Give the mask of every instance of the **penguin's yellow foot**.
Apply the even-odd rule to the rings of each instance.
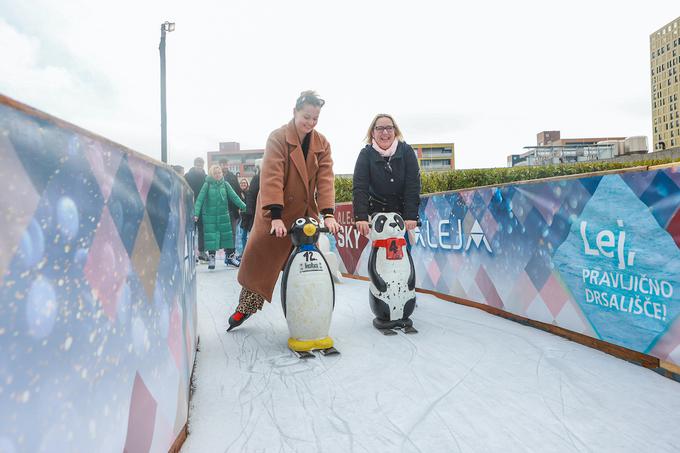
[[[306,351],[327,349],[333,347],[333,340],[329,337],[324,337],[326,338],[311,340],[303,340],[292,338],[288,338],[288,347],[294,351]]]

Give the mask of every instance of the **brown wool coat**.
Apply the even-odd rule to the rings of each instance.
[[[271,301],[274,287],[292,249],[292,243],[289,237],[280,238],[270,235],[271,225],[271,213],[262,207],[277,204],[282,206],[282,220],[288,230],[296,219],[308,215],[317,217],[322,209],[334,208],[335,204],[334,177],[330,146],[326,138],[315,130],[311,132],[310,143],[306,161],[292,120],[287,124],[272,132],[268,138],[262,164],[259,194],[257,200],[254,223],[243,254],[238,276],[238,280],[241,285]]]

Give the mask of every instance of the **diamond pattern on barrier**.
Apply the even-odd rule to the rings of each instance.
[[[129,155],[127,161],[129,168],[133,175],[136,186],[140,197],[143,204],[145,204],[149,190],[153,180],[155,170],[155,166],[141,157],[134,155]]]
[[[138,373],[136,373],[133,386],[128,421],[128,426],[124,450],[126,452],[149,452],[153,438],[157,407],[157,403],[142,379]]]
[[[530,304],[526,311],[526,316],[531,319],[534,320],[550,324],[554,322],[554,317],[548,309],[542,297],[538,294],[535,298]]]
[[[448,283],[449,289],[448,294],[465,299],[468,298],[467,294],[465,290],[461,284],[458,278],[454,276],[450,276]]]
[[[430,197],[427,201],[424,211],[425,211],[426,218],[433,222],[435,218],[439,215],[437,207],[439,199],[442,197],[434,196]]]
[[[182,327],[181,323],[182,319],[181,309],[177,301],[173,301],[171,315],[170,313],[169,332],[167,341],[168,347],[178,370],[181,370],[183,364],[182,360],[185,355],[182,349],[184,346],[183,342]]]
[[[555,317],[556,325],[577,333],[581,333],[585,335],[594,336],[594,332],[580,310],[575,302],[570,298],[563,306],[559,313]]]
[[[551,273],[550,266],[550,260],[546,253],[540,251],[536,251],[524,269],[535,287],[540,291],[548,279]]]
[[[0,130],[6,131],[5,136],[12,144],[14,149],[37,193],[41,195],[52,177],[56,174],[67,157],[68,143],[71,134],[67,133],[46,120],[24,115],[2,104],[0,108]]]
[[[622,173],[620,176],[623,180],[631,189],[635,194],[639,197],[649,188],[656,175],[656,172],[652,171],[650,172],[636,172]]]
[[[468,210],[463,220],[463,232],[470,232],[472,228],[476,221],[476,220],[474,216],[471,211]],[[464,244],[463,243],[463,248],[465,248],[465,243],[468,239],[465,237],[466,235],[464,234],[463,240]]]
[[[460,196],[464,202],[465,206],[469,206],[473,203],[473,198],[476,192],[475,190],[463,190],[465,191],[458,192],[458,196]]]
[[[672,166],[674,167],[667,168],[663,170],[666,175],[675,182],[675,183],[679,188],[680,186],[680,166]]]
[[[488,241],[492,241],[495,235],[498,230],[498,224],[493,216],[489,210],[486,210],[483,215],[480,223],[483,225],[483,229]]]
[[[540,213],[536,208],[531,208],[523,223],[523,232],[527,237],[534,238],[540,238],[544,237],[544,233],[549,227]],[[531,245],[537,245],[536,243]]]
[[[450,290],[450,286],[454,277],[445,273],[444,275],[440,275],[440,277],[434,290],[443,294],[449,294]],[[446,270],[446,268],[443,269]]]
[[[532,207],[530,200],[523,193],[524,189],[519,185],[511,201],[511,211],[514,216],[518,221],[520,225],[523,225],[525,219]]]
[[[656,176],[646,191],[638,198],[649,207],[652,214],[662,228],[666,228],[669,221],[675,212],[679,203],[673,201],[680,199],[680,190],[673,180],[667,176],[664,172],[658,171]]]
[[[186,229],[188,225],[187,211],[191,205],[187,203],[189,198],[185,192],[184,197],[179,202],[178,211],[179,215],[178,234],[178,244],[177,251],[178,259],[180,262],[184,260],[184,258],[192,253],[192,246],[187,247],[187,240]],[[193,225],[192,221],[191,225]]]
[[[84,276],[92,289],[95,297],[102,303],[103,310],[111,320],[116,319],[118,294],[126,279],[129,267],[129,259],[123,244],[118,236],[116,227],[106,207],[105,207],[91,247],[90,248],[84,270]]]
[[[140,280],[146,294],[148,301],[152,301],[156,283],[158,266],[160,261],[160,252],[154,238],[153,231],[149,217],[145,212],[136,237],[135,244],[131,258],[132,266]]]
[[[678,247],[680,248],[680,207],[674,215],[670,220],[666,229],[671,236]]]
[[[447,263],[446,267],[452,272],[457,273],[460,269],[462,265],[463,259],[460,253],[447,253]]]
[[[477,192],[483,201],[483,205],[486,207],[489,203],[493,196],[496,189],[488,188],[484,188],[477,190]]]
[[[468,205],[468,212],[472,212],[475,218],[479,220],[482,219],[483,215],[487,208],[487,203],[483,197],[479,193],[475,193],[472,199],[472,203]]]
[[[438,282],[441,275],[441,273],[439,269],[439,266],[435,260],[432,260],[427,267],[427,271],[429,278],[430,281],[432,282],[433,286],[436,286]]]
[[[416,279],[416,286],[422,288],[431,289],[435,288],[435,284],[432,282],[426,267],[423,262],[419,260],[419,263],[414,263],[415,267]]]
[[[39,195],[33,186],[16,154],[13,146],[4,134],[0,134],[0,154],[2,158],[2,165],[0,165],[0,181],[3,181],[4,190],[0,191],[0,219],[3,226],[0,236],[0,248],[3,252],[0,256],[0,284],[29,224],[40,199]],[[22,200],[18,204],[16,200]]]
[[[503,302],[499,296],[497,291],[493,283],[485,269],[484,266],[480,266],[475,277],[475,282],[484,296],[485,304],[496,308],[503,309]]]
[[[170,209],[170,200],[172,184],[172,176],[169,169],[157,167],[147,196],[146,209],[153,227],[154,235],[159,248],[162,250],[167,226]]]
[[[504,303],[505,309],[512,313],[523,315],[525,314],[527,308],[538,292],[537,291],[526,273],[522,271],[514,280],[514,285],[503,299]]]
[[[552,273],[543,287],[540,292],[542,299],[546,304],[553,316],[557,316],[569,298],[569,294],[566,292],[561,283],[556,276],[558,273]]]
[[[4,104],[0,106],[0,179],[5,185],[0,200],[2,226],[0,265],[0,298],[0,328],[12,334],[1,336],[10,350],[22,351],[22,359],[14,364],[14,383],[4,386],[7,392],[30,392],[30,404],[11,398],[3,411],[17,416],[17,434],[25,438],[24,451],[34,451],[47,444],[60,451],[95,451],[91,436],[68,438],[69,430],[51,414],[67,414],[66,420],[87,420],[112,447],[132,451],[166,451],[185,423],[190,365],[193,360],[196,328],[195,273],[188,273],[179,285],[176,279],[163,287],[165,299],[155,306],[145,299],[155,289],[156,281],[146,288],[132,269],[123,239],[126,217],[116,225],[110,209],[117,199],[115,184],[130,184],[129,190],[139,193],[144,204],[156,167],[142,158],[134,158],[121,147],[45,117],[8,108]],[[174,353],[166,343],[172,316],[179,317],[178,350],[181,358],[179,371],[167,358]],[[168,185],[191,205],[194,197],[174,173],[170,174]],[[170,280],[176,276],[178,250],[167,244],[168,266]],[[164,237],[180,244],[183,227],[164,226]],[[130,177],[116,179],[123,156],[128,156]],[[110,419],[129,421],[128,433],[110,427]],[[157,247],[155,228],[146,223],[148,242]],[[107,416],[97,409],[112,401],[116,402]],[[52,385],[50,369],[59,373],[60,385]],[[42,428],[47,436],[30,436],[31,428]],[[168,221],[175,222],[184,217],[180,208],[175,206],[176,216]],[[177,306],[174,315],[170,314],[170,299]],[[164,388],[157,371],[172,388]],[[71,396],[61,402],[58,392]],[[155,376],[145,383],[140,376]],[[179,195],[170,202],[179,202]]]
[[[105,201],[109,198],[118,166],[124,154],[117,149],[90,138],[84,137],[82,143],[85,156],[90,164],[93,173],[98,182]]]
[[[581,184],[586,191],[592,196],[597,189],[603,177],[604,176],[594,176],[586,178],[580,178],[576,180],[578,184]]]
[[[482,304],[486,304],[486,298],[476,283],[475,278],[459,278],[460,281],[469,300]],[[475,275],[477,274],[473,269],[469,270]]]
[[[566,213],[564,207],[559,212],[557,216],[554,217],[550,226],[544,239],[551,254],[561,245],[568,236],[570,229],[570,224]]]
[[[680,318],[679,316],[667,330],[667,334],[660,338],[649,353],[654,356],[658,357],[663,360],[669,360],[676,364],[680,364],[680,344]]]
[[[130,170],[127,163],[127,156],[124,156],[119,165],[107,204],[110,213],[118,232],[119,236],[122,241],[129,256],[132,256],[132,251],[137,235],[138,228],[145,214],[144,206],[137,191],[133,175]]]

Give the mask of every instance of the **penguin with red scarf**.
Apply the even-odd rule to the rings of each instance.
[[[370,280],[369,297],[370,307],[375,316],[373,326],[385,335],[396,335],[395,329],[403,329],[404,333],[417,333],[410,318],[415,308],[416,297],[415,290],[415,271],[413,262],[410,252],[406,247],[405,232],[405,223],[403,219],[398,213],[390,212],[380,212],[373,215],[371,219],[370,238],[372,242],[372,247],[368,263],[368,272]]]

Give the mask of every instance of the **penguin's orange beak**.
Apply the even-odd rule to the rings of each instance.
[[[309,223],[303,227],[303,231],[308,237],[312,237],[316,232],[316,228],[313,224]]]

